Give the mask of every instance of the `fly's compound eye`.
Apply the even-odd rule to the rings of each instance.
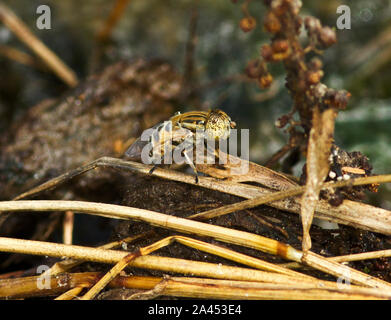
[[[205,126],[206,132],[209,138],[212,139],[218,140],[219,139],[226,139],[229,137],[231,128],[231,123],[232,123],[228,115],[224,112],[220,110],[214,110],[216,111],[211,111],[206,122]]]

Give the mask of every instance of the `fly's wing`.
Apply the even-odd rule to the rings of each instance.
[[[133,160],[137,160],[141,159],[141,153],[143,149],[149,142],[147,141],[142,141],[139,137],[127,150],[125,153],[126,157]]]
[[[163,126],[163,123],[160,123],[144,131],[140,138],[139,138],[126,150],[125,154],[129,159],[136,160],[140,160],[141,158],[141,154],[143,149],[154,140],[156,141],[158,139],[159,131]]]
[[[125,153],[126,156],[132,160],[142,160],[143,155],[142,152],[146,146],[148,149],[148,159],[143,159],[149,163],[160,163],[162,156],[168,157],[167,151],[171,153],[179,144],[184,143],[189,146],[193,144],[193,132],[188,129],[176,126],[172,129],[172,124],[169,120],[165,122],[157,125],[152,128],[145,130],[140,138],[135,141],[128,149]],[[146,155],[145,150],[144,152],[144,158]]]

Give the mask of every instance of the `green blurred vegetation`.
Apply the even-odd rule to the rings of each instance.
[[[338,30],[338,43],[326,51],[323,56],[325,76],[323,82],[331,87],[348,89],[352,94],[347,110],[340,113],[336,128],[336,142],[347,151],[361,151],[370,157],[375,173],[391,173],[391,43],[391,2],[387,0],[349,0],[343,1],[332,0],[328,1],[303,1],[302,15],[312,15],[320,19],[324,25],[335,26],[338,16],[335,11],[340,4],[350,5],[352,17],[352,30]],[[269,36],[263,31],[262,22],[265,10],[262,1],[254,0],[248,8],[257,21],[257,28],[249,33],[243,33],[237,25],[243,15],[240,9],[241,1],[236,4],[229,0],[199,1],[148,0],[144,1],[130,1],[123,18],[113,32],[107,63],[137,57],[157,57],[167,59],[182,72],[185,58],[185,49],[192,10],[197,6],[199,14],[195,55],[195,83],[201,85],[221,80],[243,72],[247,62],[258,55],[261,44],[269,41]],[[218,106],[229,113],[241,128],[250,128],[251,156],[252,160],[263,163],[286,142],[286,134],[274,127],[274,120],[291,109],[291,100],[284,86],[285,71],[279,64],[270,68],[277,84],[273,95],[268,99],[255,83],[236,81],[223,81],[218,85],[206,87],[199,98],[199,103],[208,106]],[[18,14],[43,41],[83,78],[88,75],[95,46],[94,36],[108,15],[114,1],[100,0],[68,1],[48,0],[44,3],[52,7],[52,30],[39,30],[35,27],[36,9],[41,1],[7,0],[3,1]],[[1,130],[5,130],[12,119],[19,117],[29,107],[45,98],[58,97],[67,88],[51,74],[43,73],[0,57],[0,102]],[[11,34],[0,25],[0,44],[6,44],[26,51],[25,47]],[[381,192],[373,197],[372,202],[391,209],[391,190],[383,187]],[[198,106],[185,106],[191,110]],[[298,165],[296,174],[302,169]]]

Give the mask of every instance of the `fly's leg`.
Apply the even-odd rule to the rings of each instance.
[[[211,147],[207,142],[205,139],[204,144],[205,147],[206,145],[206,155],[208,159],[209,155],[213,155],[214,157],[214,162],[212,163],[216,163],[216,162],[219,158],[219,151],[217,147],[215,145],[213,149]]]
[[[183,154],[187,162],[193,170],[195,174],[195,181],[197,185],[199,181],[198,175],[198,172],[195,166],[193,161],[190,158],[187,150],[184,150]]]
[[[150,169],[149,174],[150,175],[152,175],[156,168],[158,168],[160,164],[162,164],[164,159],[164,155],[160,157],[160,161],[157,163],[153,163],[153,167]]]
[[[156,163],[150,170],[149,173],[149,175],[152,175],[154,171],[158,166]]]

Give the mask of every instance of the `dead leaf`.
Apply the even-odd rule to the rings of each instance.
[[[304,252],[310,250],[311,246],[311,240],[309,230],[312,223],[315,208],[319,198],[319,194],[321,187],[329,172],[329,158],[331,147],[333,142],[334,126],[335,118],[337,114],[335,109],[328,109],[322,112],[318,108],[314,108],[312,127],[310,131],[307,153],[306,172],[307,174],[306,189],[302,197],[301,204],[301,217],[303,228],[303,235],[302,248]]]
[[[217,167],[206,164],[196,164],[197,170],[215,178],[222,179],[226,179],[232,182],[255,182],[272,189],[281,191],[290,189],[299,186],[296,182],[284,175],[268,168],[238,157],[232,155],[228,155],[229,157],[227,163],[221,165],[221,169]]]

